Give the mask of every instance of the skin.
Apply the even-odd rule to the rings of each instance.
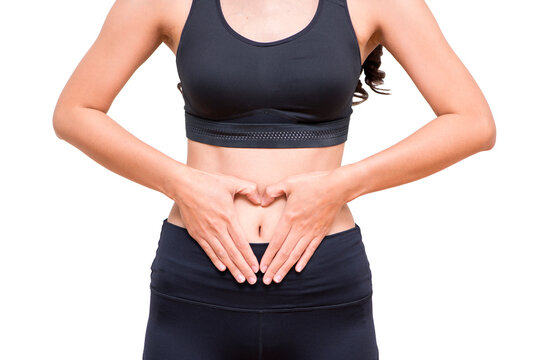
[[[137,68],[145,62],[162,42],[175,54],[191,0],[116,0],[97,38],[76,68],[61,93],[53,115],[53,126],[57,136],[75,146],[104,167],[128,179],[165,194],[174,202],[167,221],[185,227],[219,270],[228,269],[239,282],[254,283],[259,268],[264,274],[264,283],[280,282],[296,263],[296,272],[304,268],[325,236],[352,228],[355,222],[346,203],[362,195],[407,183],[426,177],[478,152],[491,149],[495,145],[496,131],[491,110],[479,87],[445,39],[424,0],[348,0],[349,11],[362,56],[362,62],[378,44],[382,44],[404,68],[435,113],[436,117],[402,141],[369,157],[344,166],[340,165],[345,144],[319,148],[261,149],[225,148],[187,140],[188,154],[185,164],[170,157],[135,137],[107,115],[113,100]],[[285,38],[306,26],[315,11],[316,1],[276,1],[222,0],[223,11],[231,27],[249,39],[264,42]],[[249,242],[269,242],[259,265]]]

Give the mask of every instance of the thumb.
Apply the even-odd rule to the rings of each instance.
[[[253,182],[240,179],[235,179],[235,185],[234,194],[239,193],[244,195],[252,202],[257,205],[260,205],[261,201],[261,197],[257,188],[257,184]]]
[[[261,204],[261,206],[266,206],[273,202],[275,198],[279,197],[279,196],[283,195],[287,196],[288,192],[287,193],[286,183],[284,182],[278,182],[280,183],[273,184],[266,187],[263,193]]]

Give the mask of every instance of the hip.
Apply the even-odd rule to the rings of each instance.
[[[246,282],[238,283],[228,270],[222,272],[217,269],[197,242],[189,234],[185,228],[171,223],[164,218],[154,261],[151,265],[151,291],[157,295],[187,302],[194,302],[226,309],[244,311],[294,311],[306,309],[339,307],[362,302],[370,298],[372,292],[371,271],[360,228],[357,223],[351,228],[325,236],[307,264],[301,272],[296,272],[293,267],[280,283],[271,282],[268,286],[262,282],[263,273],[257,272],[257,281],[253,286]],[[249,243],[256,257],[260,261],[268,244],[264,243]]]

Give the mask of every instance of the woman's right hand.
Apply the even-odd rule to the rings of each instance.
[[[238,282],[242,283],[247,279],[250,284],[254,284],[256,280],[255,274],[259,269],[258,262],[240,224],[234,204],[234,198],[237,193],[243,194],[256,205],[260,205],[260,197],[256,183],[233,176],[206,172],[189,166],[189,177],[183,177],[182,188],[178,190],[179,195],[175,201],[180,210],[184,224],[189,234],[194,238],[209,257],[214,265],[221,271],[228,269]]]

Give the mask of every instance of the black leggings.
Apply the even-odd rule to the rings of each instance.
[[[378,355],[372,311],[371,273],[359,226],[326,236],[302,271],[298,273],[292,268],[280,283],[263,284],[263,273],[257,272],[257,284],[238,283],[228,270],[221,272],[215,267],[200,246],[189,234],[186,229],[168,222],[166,217],[163,223],[155,259],[151,266],[151,288],[150,308],[143,354],[144,360],[324,360],[378,360]],[[260,262],[268,243],[249,243]]]

